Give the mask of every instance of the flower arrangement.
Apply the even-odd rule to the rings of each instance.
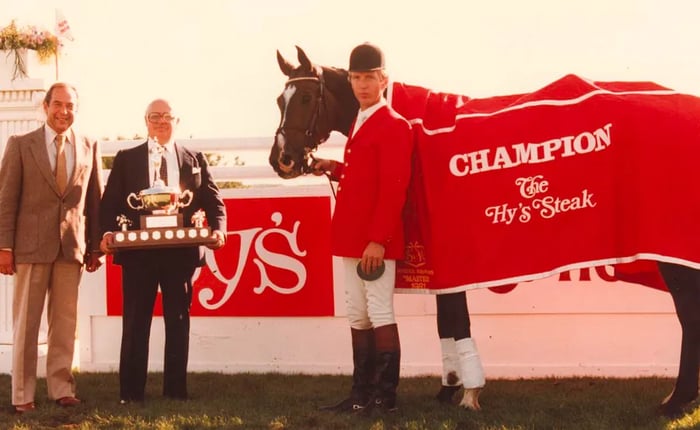
[[[35,50],[41,62],[47,62],[57,54],[60,44],[58,37],[47,30],[40,29],[35,26],[26,26],[19,29],[14,20],[8,25],[0,30],[0,50],[4,50],[8,51],[8,56],[14,52],[14,67],[13,79],[20,77],[27,77],[26,65],[24,63],[23,57],[19,55],[19,50],[24,49]]]

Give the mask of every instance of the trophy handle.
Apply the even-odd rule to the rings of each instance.
[[[132,192],[128,195],[127,199],[127,203],[129,207],[135,210],[139,210],[144,208],[143,202],[139,196]],[[132,197],[136,202],[140,203],[140,205],[136,206],[132,204]]]
[[[189,190],[184,190],[179,197],[179,200],[176,207],[180,207],[180,208],[189,206],[191,204],[193,196],[192,192]],[[186,199],[186,202],[182,201]]]

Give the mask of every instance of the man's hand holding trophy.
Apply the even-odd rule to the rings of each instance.
[[[120,214],[116,220],[121,230],[105,234],[100,247],[102,251],[109,254],[121,249],[135,249],[200,245],[205,245],[213,249],[220,248],[226,241],[218,231],[213,234],[210,228],[204,225],[206,215],[201,209],[195,212],[191,220],[193,227],[184,227],[183,214],[178,212],[180,208],[188,207],[192,203],[193,195],[190,190],[181,191],[178,187],[168,186],[161,177],[161,168],[164,150],[159,144],[149,152],[149,157],[155,173],[153,184],[150,188],[141,190],[137,193],[131,193],[127,196],[126,203],[133,210],[148,212],[140,216],[140,230],[128,230],[134,223],[126,215]]]

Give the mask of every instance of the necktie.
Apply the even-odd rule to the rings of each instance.
[[[167,187],[168,182],[167,161],[166,162],[165,152],[163,152],[159,172],[159,177]]]
[[[55,139],[57,156],[56,157],[56,165],[55,174],[58,190],[62,195],[65,190],[67,183],[66,153],[65,152],[65,136],[61,134],[58,134]]]

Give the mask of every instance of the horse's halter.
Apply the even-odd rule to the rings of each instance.
[[[305,139],[304,147],[307,154],[315,152],[320,144],[326,141],[330,135],[330,130],[324,131],[317,130],[317,124],[318,120],[326,111],[326,101],[324,95],[325,84],[322,72],[316,77],[304,77],[292,78],[286,81],[285,85],[285,89],[292,83],[302,81],[313,81],[319,83],[319,91],[316,100],[316,106],[309,121],[308,125],[304,131]],[[276,135],[281,134],[286,137],[288,130],[302,130],[295,127],[290,127],[286,125],[287,115],[285,114],[276,132]],[[303,175],[311,172],[311,165],[305,162],[301,167]],[[319,138],[314,140],[315,135]]]

